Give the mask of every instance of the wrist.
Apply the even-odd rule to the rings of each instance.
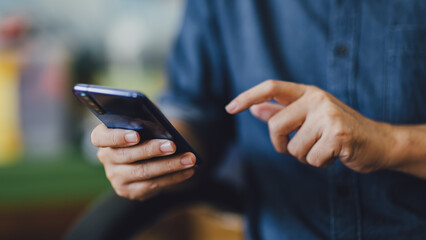
[[[402,141],[403,135],[400,131],[397,126],[382,122],[375,122],[371,131],[375,131],[373,135],[376,143],[372,149],[371,147],[371,156],[376,160],[377,166],[376,164],[377,170],[383,169],[384,170],[395,170],[399,168],[403,164],[401,160],[401,149],[404,149],[404,141]]]
[[[426,125],[419,125],[415,126],[394,126],[393,136],[395,140],[395,144],[391,151],[393,152],[393,156],[392,156],[394,163],[390,170],[393,170],[406,173],[426,180],[426,144],[425,140],[426,132]]]
[[[385,155],[389,164],[388,168],[389,170],[393,170],[400,171],[400,169],[404,168],[405,165],[407,165],[407,162],[402,159],[405,159],[404,155],[405,155],[404,151],[406,150],[406,146],[405,146],[407,142],[406,139],[407,138],[406,134],[402,128],[398,126],[392,125],[389,124],[388,126],[390,130],[389,139],[390,144],[386,147],[387,154]]]
[[[391,145],[389,150],[390,154],[389,159],[392,164],[391,164],[389,169],[392,170],[409,173],[415,168],[419,167],[419,160],[415,153],[412,149],[416,149],[416,146],[413,134],[413,129],[409,127],[405,126],[392,126],[392,138],[393,144]]]

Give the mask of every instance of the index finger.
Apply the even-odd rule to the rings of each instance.
[[[140,140],[139,134],[135,131],[131,130],[117,129],[113,129],[107,128],[104,124],[100,124],[92,131],[91,138],[92,144],[97,147],[126,147],[138,144]]]
[[[302,96],[305,92],[307,87],[306,85],[283,81],[271,80],[267,80],[240,94],[232,101],[226,106],[226,110],[231,114],[235,114],[245,110],[249,108],[250,106],[272,100],[275,100],[281,104],[287,105],[293,102]]]

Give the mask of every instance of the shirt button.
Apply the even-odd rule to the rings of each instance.
[[[348,52],[348,48],[344,45],[339,45],[337,46],[336,46],[335,50],[335,54],[339,56],[346,56]]]
[[[341,197],[345,198],[349,196],[349,191],[347,187],[342,185],[338,186],[336,188],[336,194]]]

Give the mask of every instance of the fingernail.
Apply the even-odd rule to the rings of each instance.
[[[173,152],[173,148],[170,141],[167,141],[163,143],[160,146],[160,150],[165,153],[169,153]]]
[[[193,159],[191,157],[187,156],[186,156],[182,158],[181,161],[182,164],[187,166],[195,164],[193,162]]]
[[[238,108],[238,103],[234,101],[232,101],[232,102],[228,104],[225,108],[228,113],[232,113],[236,111]]]
[[[134,132],[129,132],[131,133],[127,133],[125,136],[125,140],[129,143],[136,143],[138,140],[137,134]]]

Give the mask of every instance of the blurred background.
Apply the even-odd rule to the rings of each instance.
[[[0,5],[0,239],[57,239],[62,237],[69,228],[94,201],[111,189],[101,165],[96,160],[96,149],[90,145],[90,130],[99,123],[74,97],[71,90],[74,83],[87,83],[139,90],[155,99],[164,87],[165,60],[179,26],[184,4],[184,0],[89,0],[1,0]],[[222,232],[240,238],[241,219],[236,215],[221,214],[204,207],[171,214],[162,224],[168,226],[182,218],[188,219],[197,216],[191,221],[204,226],[207,232]],[[171,239],[154,228],[145,233],[148,239]],[[156,229],[165,229],[160,222]]]

